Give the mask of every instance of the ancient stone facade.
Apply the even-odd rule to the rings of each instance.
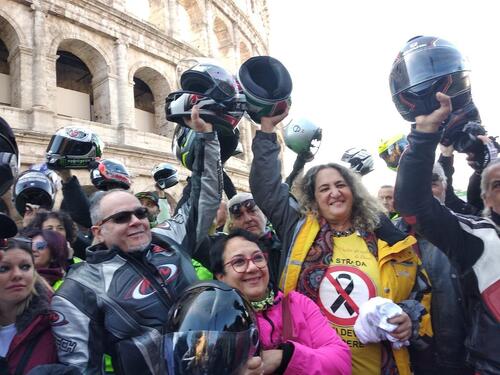
[[[177,89],[175,67],[181,59],[194,56],[214,57],[235,73],[241,63],[253,55],[268,54],[269,25],[266,0],[0,0],[0,113],[14,129],[20,146],[23,168],[44,161],[45,151],[51,136],[58,128],[70,125],[90,128],[97,132],[106,144],[104,157],[122,160],[133,174],[135,191],[152,188],[153,184],[150,173],[152,166],[160,161],[179,165],[171,150],[171,139],[175,125],[165,119],[164,100],[168,93]],[[249,121],[243,120],[240,125],[243,154],[230,159],[225,166],[238,189],[248,190],[248,175],[251,158],[250,142],[255,130]],[[69,109],[66,101],[74,95],[83,108]],[[77,171],[81,184],[89,184],[88,171]],[[183,186],[177,185],[172,192],[174,197],[179,198]],[[191,173],[179,166],[181,181]],[[141,101],[137,99],[139,87],[144,97]],[[64,65],[64,61],[75,61],[73,65]]]

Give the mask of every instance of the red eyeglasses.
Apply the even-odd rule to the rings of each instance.
[[[267,264],[267,254],[260,252],[256,252],[250,257],[237,256],[232,259],[228,262],[224,264],[224,267],[230,264],[233,268],[235,272],[239,273],[243,273],[247,271],[250,260],[254,263],[256,267],[260,269],[264,268]]]

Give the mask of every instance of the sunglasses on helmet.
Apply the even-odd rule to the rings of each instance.
[[[121,224],[128,223],[132,218],[132,214],[140,220],[145,219],[147,216],[148,212],[147,208],[143,207],[139,207],[131,211],[121,211],[107,217],[97,224],[97,226],[103,225],[105,222],[112,221],[117,224]]]
[[[4,250],[7,249],[8,245],[8,242],[12,240],[20,242],[25,244],[29,246],[30,250],[32,247],[32,240],[31,238],[23,237],[12,237],[10,238],[4,238],[0,239],[0,250]]]
[[[256,205],[255,201],[253,199],[249,199],[242,202],[233,204],[233,205],[228,208],[229,212],[233,215],[238,215],[242,212],[241,211],[242,206],[248,210],[252,210]]]

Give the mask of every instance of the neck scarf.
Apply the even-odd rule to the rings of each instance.
[[[320,218],[319,222],[320,226],[320,230],[307,254],[302,266],[297,287],[297,291],[307,296],[318,303],[319,287],[325,275],[326,271],[330,265],[333,257],[333,234],[334,232],[324,218]],[[363,231],[357,231],[365,241],[370,252],[378,259],[378,253],[377,240],[374,233]]]
[[[275,295],[273,290],[272,289],[268,289],[267,295],[263,299],[259,301],[254,301],[250,303],[255,311],[261,311],[265,310],[269,307],[273,306],[274,302],[274,297]]]

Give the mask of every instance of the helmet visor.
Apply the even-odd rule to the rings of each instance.
[[[208,64],[199,64],[184,72],[181,77],[181,88],[184,90],[195,92],[209,97],[216,101],[222,101],[233,98],[236,94],[237,87],[234,77],[224,69],[216,65]]]
[[[52,137],[52,138],[47,148],[47,153],[65,156],[88,156],[91,151],[93,146],[93,142],[83,142],[68,138],[57,135]]]
[[[391,145],[385,150],[379,154],[380,156],[385,162],[390,169],[396,170],[399,164],[399,161],[404,150],[408,143],[405,138],[400,140]]]
[[[449,46],[445,47],[424,48],[414,51],[410,51],[397,60],[392,68],[390,80],[390,87],[392,95],[395,95],[414,86],[430,80],[434,80],[437,78],[457,72],[470,70],[467,60],[463,57],[459,51]]]
[[[164,353],[169,375],[190,375],[229,374],[239,375],[250,357],[256,353],[259,341],[258,336],[258,332],[255,328],[251,328],[245,331],[239,332],[215,331],[193,331],[169,333],[165,337]]]

